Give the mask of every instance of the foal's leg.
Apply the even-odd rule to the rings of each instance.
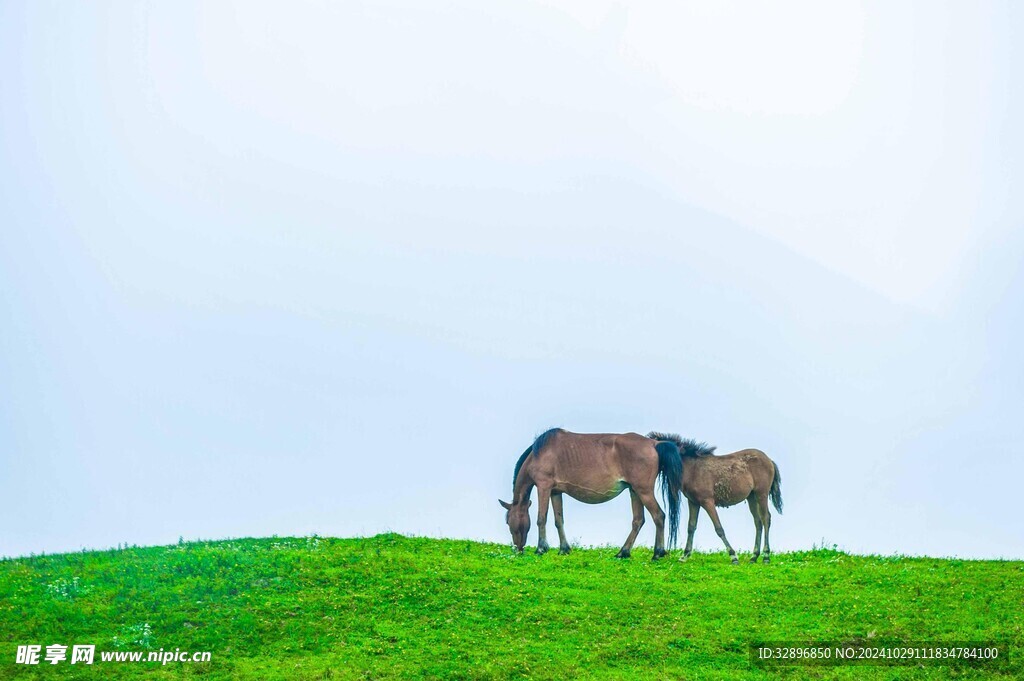
[[[702,502],[702,506],[711,518],[717,534],[722,540],[731,558],[732,564],[738,564],[738,559],[735,551],[728,541],[723,528],[720,522],[718,514],[713,500]]]
[[[689,557],[692,551],[693,541],[695,531],[697,524],[700,507],[696,502],[688,499],[689,511],[689,516],[687,528],[687,540],[683,556],[680,559],[680,561],[686,561]]]
[[[639,532],[645,521],[644,514],[644,507],[640,498],[634,490],[630,487],[630,494],[633,514],[632,531],[628,536],[624,544],[616,556],[618,558],[629,558],[631,549]]]
[[[760,550],[763,524],[760,515],[756,493],[752,493],[748,500],[748,504],[755,526],[756,531],[753,556],[749,562],[756,563],[760,554]]]
[[[546,524],[550,493],[550,487],[542,486],[538,486],[538,508],[537,515],[538,537],[538,543],[536,552],[539,556],[543,554],[550,548],[546,539]]]
[[[555,526],[558,532],[560,544],[559,550],[559,554],[568,554],[571,549],[566,539],[563,526],[563,516],[562,493],[551,493],[551,503],[555,518]]]
[[[664,547],[664,528],[665,514],[658,503],[652,489],[639,492],[638,495],[645,508],[649,511],[656,525],[656,532],[655,545],[653,557],[655,560],[666,555],[667,553]]]
[[[764,528],[764,552],[763,563],[769,563],[771,553],[769,541],[769,533],[771,522],[771,515],[768,504],[768,495],[766,494],[759,497],[758,503],[761,518]]]

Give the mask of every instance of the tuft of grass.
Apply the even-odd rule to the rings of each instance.
[[[758,679],[763,678],[978,678],[978,669],[950,667],[754,667],[747,656],[752,641],[1003,641],[1011,644],[1011,660],[997,672],[1008,679],[1024,677],[1020,653],[1024,637],[1024,562],[984,561],[850,555],[830,546],[773,555],[772,565],[730,565],[724,553],[694,554],[685,565],[672,556],[652,563],[650,549],[637,548],[629,561],[613,559],[614,549],[575,547],[570,555],[515,555],[505,545],[384,535],[368,538],[297,537],[188,542],[168,546],[34,556],[0,561],[0,678],[129,678],[134,676],[274,679],[465,678],[481,679],[542,678]],[[14,664],[18,644],[96,644],[98,661],[91,667],[64,663],[31,667]],[[101,650],[160,650],[212,651],[208,663],[101,663]]]

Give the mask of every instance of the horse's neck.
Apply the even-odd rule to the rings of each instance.
[[[717,460],[719,457],[712,455],[703,455],[701,456],[696,456],[682,457],[682,480],[687,481],[692,480],[701,470],[705,470],[708,463],[713,460]]]
[[[514,485],[512,505],[519,504],[527,501],[530,497],[532,490],[535,485],[531,475],[528,472],[525,465],[520,470]]]

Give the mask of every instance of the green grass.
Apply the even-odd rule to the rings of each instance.
[[[356,678],[770,678],[977,678],[980,671],[959,667],[792,667],[765,669],[750,665],[747,646],[753,640],[808,641],[928,641],[1003,640],[1011,646],[1009,663],[995,673],[1006,678],[1023,678],[1024,562],[854,556],[831,550],[774,554],[772,565],[730,565],[724,553],[695,554],[688,563],[649,560],[650,549],[637,549],[629,561],[613,559],[614,549],[577,549],[570,555],[514,556],[507,546],[466,541],[409,538],[392,534],[363,539],[297,538],[247,539],[0,560],[0,678],[125,678],[134,676],[293,679]],[[100,663],[87,667],[67,663],[31,667],[14,664],[17,644],[95,644],[99,650],[210,650],[213,660],[205,663]]]

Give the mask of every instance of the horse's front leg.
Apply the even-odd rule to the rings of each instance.
[[[733,564],[738,564],[738,558],[735,551],[727,539],[719,518],[715,504],[713,500],[706,500],[701,504],[711,519],[717,533],[723,542]]]
[[[631,549],[639,532],[645,521],[644,510],[643,504],[639,496],[630,487],[630,492],[633,516],[632,529],[624,544],[616,556],[618,558],[629,558],[631,554]]]
[[[538,497],[538,509],[537,513],[538,541],[536,552],[539,555],[546,553],[549,547],[546,537],[546,524],[549,501],[551,494],[551,490],[550,486],[544,485],[545,486],[537,485]]]
[[[555,526],[559,536],[560,547],[559,548],[559,554],[566,554],[570,553],[571,549],[567,541],[564,530],[563,515],[563,501],[562,492],[551,493],[551,503],[554,514],[554,518]]]
[[[688,499],[689,509],[689,516],[687,528],[687,540],[683,555],[679,561],[687,561],[692,551],[694,534],[697,525],[700,508],[699,504],[693,501]]]

